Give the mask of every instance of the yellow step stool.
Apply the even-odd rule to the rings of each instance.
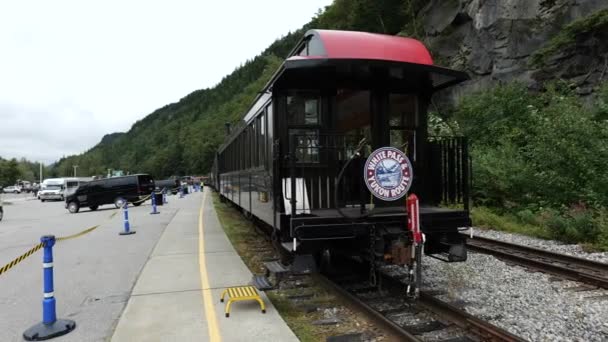
[[[266,313],[265,305],[259,294],[254,286],[239,286],[237,287],[232,287],[228,288],[222,292],[220,302],[224,302],[224,298],[227,293],[228,295],[228,301],[225,308],[225,317],[230,317],[230,310],[232,302],[240,301],[255,300],[259,303],[261,307],[262,313]]]

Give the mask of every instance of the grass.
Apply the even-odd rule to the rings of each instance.
[[[564,242],[565,243],[579,243],[586,252],[597,252],[608,251],[608,217],[604,212],[600,213],[594,218],[584,221],[566,217],[554,213],[550,214],[547,212],[535,214],[529,212],[524,215],[517,216],[513,214],[504,213],[500,213],[490,208],[484,207],[476,207],[471,212],[473,225],[477,227],[515,233],[543,239],[550,239]],[[590,238],[585,234],[590,230],[595,234]]]
[[[301,341],[308,342],[325,341],[327,337],[361,331],[361,327],[370,324],[355,313],[344,307],[339,299],[317,282],[313,278],[306,279],[310,287],[302,289],[284,289],[266,292],[268,297],[290,328]],[[221,224],[228,238],[249,269],[254,273],[264,273],[263,261],[274,256],[270,253],[259,253],[265,247],[272,252],[272,246],[265,236],[257,231],[255,225],[244,217],[240,212],[227,203],[220,202],[218,194],[213,194],[214,204]],[[312,325],[313,321],[324,318],[323,312],[319,310],[312,312],[306,312],[305,307],[312,305],[319,308],[338,308],[340,318],[343,322],[337,325],[324,326]],[[313,298],[305,302],[297,303],[288,298],[288,296],[303,293],[310,293],[314,294]]]
[[[511,215],[499,214],[486,207],[477,207],[472,209],[471,214],[473,225],[481,228],[492,229],[531,236],[544,239],[551,239],[550,235],[546,230],[541,227],[534,225],[521,222],[516,217]]]

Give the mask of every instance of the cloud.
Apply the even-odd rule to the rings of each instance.
[[[133,123],[160,107],[178,100],[195,90],[213,86],[238,66],[259,53],[277,38],[302,26],[321,8],[330,4],[332,0],[287,1],[283,0],[239,1],[115,1],[91,2],[76,0],[52,1],[9,1],[0,3],[0,123],[0,157],[24,157],[49,163],[63,156],[82,152],[92,147],[106,134],[119,131],[127,131]]]
[[[42,108],[27,107],[22,105],[10,105],[0,103],[0,156],[9,157],[19,157],[23,156],[29,159],[50,163],[65,155],[79,153],[93,146],[111,127],[92,112],[69,103],[57,104]]]

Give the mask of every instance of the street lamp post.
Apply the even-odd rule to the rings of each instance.
[[[73,166],[74,170],[74,177],[76,177],[77,173],[76,171],[78,167],[78,165],[75,165]]]

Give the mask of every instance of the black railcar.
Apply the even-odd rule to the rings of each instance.
[[[466,139],[461,137],[433,137],[428,135],[427,109],[433,93],[468,79],[466,73],[435,66],[426,48],[414,39],[359,32],[310,30],[306,34],[258,96],[241,122],[231,129],[225,142],[218,150],[210,178],[212,184],[224,199],[231,201],[248,213],[272,227],[277,246],[295,254],[326,255],[330,253],[365,254],[371,262],[384,261],[405,264],[416,258],[410,247],[412,239],[407,230],[407,214],[404,197],[394,201],[374,196],[366,186],[364,178],[364,163],[371,152],[382,147],[395,147],[407,156],[413,169],[413,179],[409,192],[417,195],[420,200],[420,225],[425,236],[424,253],[449,261],[466,261],[465,243],[457,228],[470,226],[469,205],[469,161]]]

